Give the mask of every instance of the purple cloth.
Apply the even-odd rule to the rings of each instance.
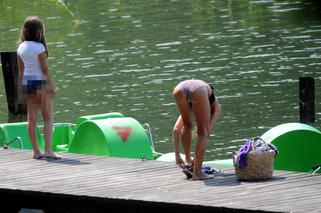
[[[247,166],[247,155],[252,149],[252,142],[254,142],[250,139],[246,139],[245,142],[240,148],[238,152],[238,154],[236,160],[236,164],[239,168],[243,168]]]

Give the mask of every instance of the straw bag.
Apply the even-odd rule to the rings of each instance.
[[[240,168],[236,161],[238,152],[236,152],[233,159],[234,159],[234,163],[235,173],[238,180],[255,180],[268,179],[272,177],[273,173],[274,161],[277,150],[274,150],[267,148],[266,151],[256,151],[254,147],[253,146],[253,142],[254,144],[255,140],[253,140],[251,151],[247,153],[247,165],[244,167]],[[268,145],[264,142],[267,147]]]

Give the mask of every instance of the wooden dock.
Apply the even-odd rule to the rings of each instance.
[[[150,161],[145,161],[133,159],[101,157],[63,153],[64,158],[59,160],[37,160],[31,159],[32,152],[24,150],[0,150],[0,213],[4,209],[8,212],[17,212],[22,208],[41,209],[45,212],[120,212],[124,211],[131,212],[165,212],[174,211],[186,213],[191,212],[247,212],[251,211],[262,212],[321,212],[321,178],[319,174],[314,175],[280,171],[275,171],[272,179],[264,181],[237,182],[233,168],[224,168],[225,174],[206,181],[193,181],[186,179],[185,175],[174,165],[166,162]]]

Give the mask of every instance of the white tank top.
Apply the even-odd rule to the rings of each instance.
[[[23,85],[27,85],[27,79],[30,80],[45,80],[43,73],[41,69],[39,58],[39,54],[45,52],[45,48],[43,44],[38,42],[30,41],[23,41],[19,46],[17,51],[18,57],[19,55],[24,64],[24,68]]]

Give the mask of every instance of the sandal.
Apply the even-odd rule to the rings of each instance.
[[[193,168],[191,164],[185,164],[183,170],[182,170],[184,174],[185,174],[188,179],[192,178],[193,176]]]
[[[225,172],[221,169],[215,168],[213,168],[209,166],[202,166],[202,172],[209,175],[223,175],[224,173]]]

